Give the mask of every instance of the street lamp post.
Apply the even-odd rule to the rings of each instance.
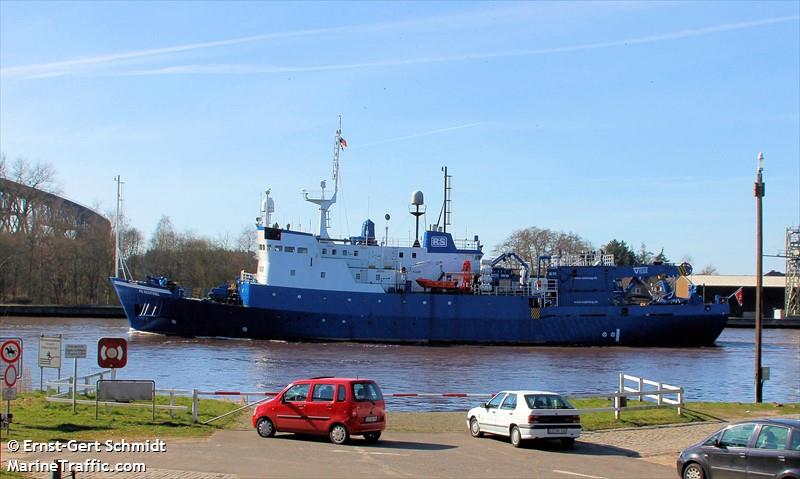
[[[764,157],[761,151],[758,156],[758,161],[757,178],[754,189],[754,195],[756,199],[757,231],[757,252],[756,277],[755,331],[755,403],[762,403],[762,388],[763,382],[762,378],[761,355],[762,321],[762,287],[763,277],[762,273],[763,251],[762,210],[762,199],[765,195],[765,185],[762,178]]]

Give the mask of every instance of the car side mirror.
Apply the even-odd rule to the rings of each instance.
[[[714,446],[718,448],[726,448],[726,446],[721,442],[720,438],[718,438],[714,440]]]
[[[487,402],[483,404],[483,407],[488,410],[490,406],[488,402]]]

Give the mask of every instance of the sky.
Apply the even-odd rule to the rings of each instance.
[[[124,212],[130,224],[149,235],[164,214],[180,230],[215,238],[234,237],[253,227],[263,190],[271,188],[278,223],[316,232],[318,211],[302,197],[301,190],[317,190],[321,179],[331,179],[332,145],[340,115],[348,148],[342,152],[339,201],[332,209],[332,236],[358,235],[361,222],[370,216],[382,234],[389,213],[389,237],[407,240],[415,229],[408,209],[412,190],[423,190],[429,212],[424,223],[435,223],[442,203],[442,165],[452,174],[452,230],[458,238],[479,235],[488,253],[514,230],[533,226],[577,233],[599,248],[613,238],[666,254],[672,261],[690,257],[696,269],[712,264],[721,274],[754,274],[756,259],[754,190],[758,151],[765,153],[764,253],[772,256],[784,250],[786,228],[800,225],[800,2],[282,2],[1,2],[0,7],[0,150],[11,161],[21,157],[54,165],[60,190],[69,199],[110,213],[116,201],[115,174],[125,182]],[[765,258],[765,270],[784,270],[784,259]]]

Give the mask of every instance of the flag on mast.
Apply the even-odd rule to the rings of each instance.
[[[743,306],[743,287],[738,288],[735,292],[728,296],[728,299],[732,298],[730,297],[735,297],[740,307]]]
[[[342,137],[339,138],[339,143],[342,148],[347,148],[348,145],[346,140]]]

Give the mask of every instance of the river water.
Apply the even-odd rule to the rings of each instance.
[[[291,343],[255,340],[217,339],[188,339],[141,333],[129,329],[126,319],[115,319],[1,317],[0,337],[21,337],[24,342],[24,382],[39,387],[38,340],[39,335],[63,335],[65,343],[79,343],[88,345],[88,358],[79,360],[79,376],[98,371],[96,360],[97,340],[102,337],[125,337],[129,343],[129,364],[117,374],[118,379],[154,379],[158,388],[248,391],[275,391],[294,379],[315,376],[367,377],[376,380],[385,392],[452,392],[489,393],[504,389],[539,389],[570,393],[610,393],[618,387],[618,374],[622,372],[684,387],[687,400],[707,400],[753,402],[754,330],[728,328],[722,333],[715,347],[691,348],[446,346],[442,347],[343,343]],[[762,364],[771,368],[769,380],[764,383],[763,396],[766,402],[800,402],[800,330],[765,329],[763,333]],[[459,410],[478,403],[479,399],[432,400],[417,398],[392,398],[389,406],[396,410]],[[63,360],[62,376],[72,375],[72,360]],[[56,379],[57,370],[45,369],[45,379]]]

